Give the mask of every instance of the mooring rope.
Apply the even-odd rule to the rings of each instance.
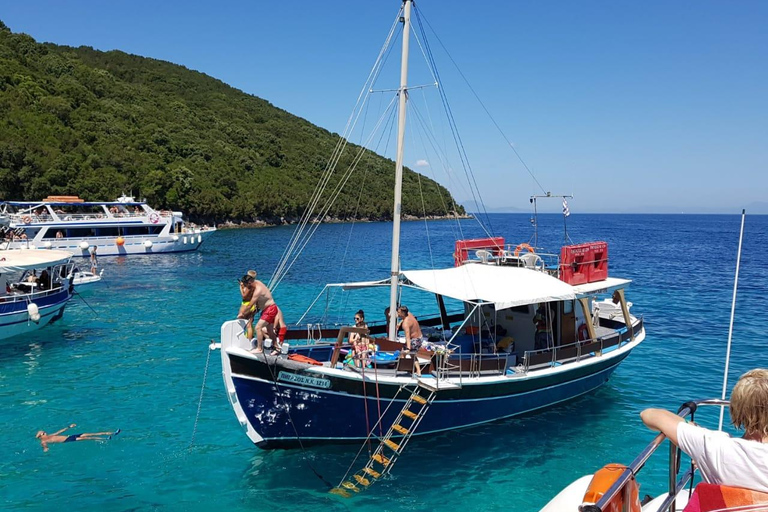
[[[197,412],[195,418],[193,430],[190,441],[189,448],[193,445],[196,433],[203,399],[210,359],[210,355],[213,350],[214,341],[211,339],[211,345],[209,345],[208,350],[205,367],[202,385],[198,403]]]

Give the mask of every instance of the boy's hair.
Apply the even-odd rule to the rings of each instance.
[[[749,371],[741,376],[731,392],[730,403],[730,414],[732,423],[735,427],[744,429],[746,434],[758,434],[762,436],[768,436],[768,369],[757,368]]]

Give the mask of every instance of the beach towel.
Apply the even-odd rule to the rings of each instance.
[[[705,483],[700,483],[695,489],[688,504],[683,512],[717,512],[732,511],[747,512],[768,511],[768,494],[741,488],[731,487]]]

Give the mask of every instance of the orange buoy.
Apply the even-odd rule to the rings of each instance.
[[[118,237],[115,242],[117,246],[123,246],[125,242],[124,238],[122,237]]]
[[[531,253],[535,253],[535,251],[533,247],[527,243],[522,243],[518,245],[517,245],[515,249],[514,254],[515,257],[519,256],[520,253],[522,249],[527,249],[527,251]]]
[[[621,476],[628,469],[626,466],[618,464],[608,464],[595,473],[584,496],[582,506],[596,504],[610,488]],[[641,508],[639,500],[639,487],[633,475],[625,484],[625,487],[629,487],[629,494],[625,493],[628,489],[624,488],[602,509],[606,512],[640,512]],[[628,498],[629,502],[625,508],[624,498]]]

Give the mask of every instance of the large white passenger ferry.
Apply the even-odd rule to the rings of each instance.
[[[51,196],[42,201],[10,201],[0,202],[0,222],[2,234],[1,249],[57,249],[70,251],[76,256],[89,256],[95,249],[99,256],[179,252],[196,250],[215,228],[188,225],[180,212],[153,209],[145,201],[136,201],[133,197],[122,196],[113,202],[87,202],[76,196]]]

